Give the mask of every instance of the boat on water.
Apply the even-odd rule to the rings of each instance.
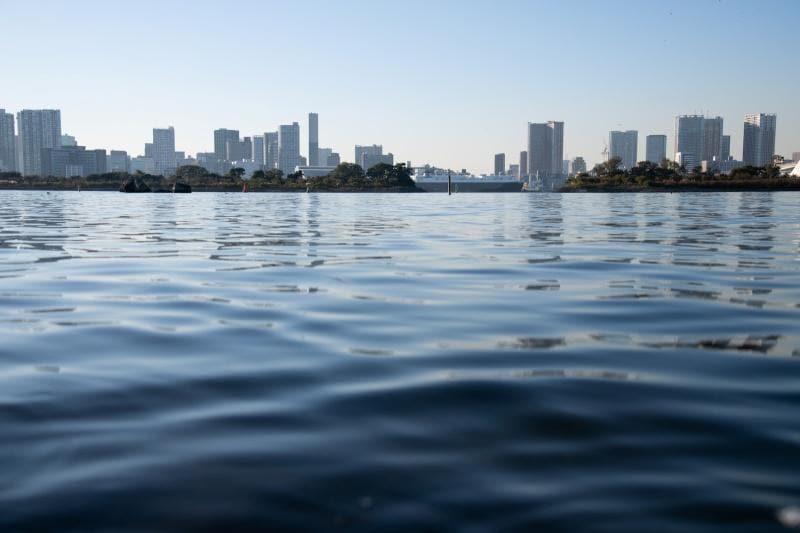
[[[465,172],[449,172],[448,170],[431,167],[421,167],[415,169],[411,176],[417,187],[427,192],[447,192],[449,179],[451,192],[521,192],[524,183],[512,175],[484,175],[478,176]]]

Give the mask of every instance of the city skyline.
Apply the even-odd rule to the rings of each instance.
[[[204,2],[168,4],[156,12],[154,2],[144,2],[119,14],[138,31],[122,36],[102,3],[88,1],[68,6],[46,1],[32,5],[19,1],[0,1],[0,7],[9,22],[0,41],[12,53],[0,58],[0,66],[15,82],[4,85],[1,106],[8,110],[61,108],[66,132],[76,136],[82,144],[137,153],[154,126],[171,124],[176,130],[176,144],[189,153],[210,151],[207,132],[226,124],[248,134],[299,121],[301,125],[300,147],[308,146],[307,114],[312,111],[325,117],[319,132],[320,143],[343,154],[364,140],[390,146],[399,159],[491,172],[493,153],[518,153],[526,148],[525,123],[556,119],[565,122],[564,158],[584,157],[589,168],[601,160],[601,152],[611,130],[637,130],[641,136],[668,133],[667,154],[673,153],[673,117],[698,112],[736,125],[746,113],[779,114],[776,152],[787,155],[800,149],[800,110],[793,104],[800,74],[789,65],[793,25],[800,13],[800,3],[781,0],[758,3],[739,1],[653,3],[622,2],[612,15],[603,5],[584,2],[508,2],[473,4],[466,10],[450,0],[431,5],[413,1],[400,6],[345,1],[332,11],[318,2],[280,4],[248,2],[231,4],[249,15],[236,23],[237,55],[214,45],[230,9]],[[739,39],[765,10],[774,14],[770,29],[755,39]],[[474,31],[489,21],[504,21],[502,40]],[[738,158],[743,144],[741,127],[729,127],[732,153]],[[34,23],[43,37],[35,46],[19,47]],[[702,33],[692,25],[668,22],[695,19],[704,21]],[[672,70],[680,64],[680,76],[674,79],[659,73]],[[355,23],[358,32],[344,32],[343,22]],[[549,72],[546,84],[535,72]],[[93,57],[93,61],[75,61],[75,57]],[[342,72],[361,72],[353,79]]]

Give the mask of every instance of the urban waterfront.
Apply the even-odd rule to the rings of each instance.
[[[1,191],[0,198],[0,429],[0,530],[245,530],[268,529],[443,530],[778,531],[800,523],[800,331],[800,193],[614,194],[266,194],[125,195],[116,193]]]

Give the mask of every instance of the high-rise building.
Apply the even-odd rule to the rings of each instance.
[[[10,113],[6,113],[4,109],[0,109],[0,172],[12,172],[17,170],[16,138],[15,129],[14,116]]]
[[[42,175],[60,177],[83,177],[96,174],[101,174],[107,172],[107,159],[106,150],[102,149],[94,150],[87,150],[82,146],[63,146],[56,148],[42,148]]]
[[[294,172],[296,167],[300,165],[301,161],[300,154],[300,130],[298,122],[288,125],[280,125],[278,133],[278,168],[285,174],[289,174]]]
[[[373,154],[367,153],[362,156],[362,163],[361,165],[365,172],[370,169],[377,165],[381,164],[394,165],[394,157],[392,153],[386,154]]]
[[[383,149],[382,145],[373,145],[369,146],[355,145],[355,164],[362,166],[364,169],[364,161],[363,159],[364,155],[379,156],[383,154]]]
[[[340,154],[336,152],[333,152],[328,156],[327,161],[327,165],[325,166],[331,167],[335,167],[341,164],[341,159]]]
[[[520,179],[525,179],[528,174],[528,151],[521,151],[520,154],[519,161],[520,175]]]
[[[520,178],[519,169],[519,164],[510,164],[509,167],[509,175],[511,175],[517,178],[518,179]]]
[[[651,163],[660,165],[666,158],[667,135],[648,135],[646,138],[646,160]]]
[[[111,150],[107,158],[107,172],[129,172],[130,166],[128,155],[126,151]]]
[[[251,137],[244,137],[241,150],[242,154],[242,159],[245,160],[252,161],[253,157],[253,143]]]
[[[793,152],[792,155],[792,159],[795,163],[796,162],[800,161],[800,152]]]
[[[42,163],[42,150],[46,148],[61,148],[61,117],[60,110],[21,110],[17,116],[17,123],[19,131],[20,143],[22,149],[23,175],[41,175],[43,170]]]
[[[268,169],[278,169],[278,161],[279,133],[277,132],[267,132],[264,134],[265,142],[265,167]]]
[[[260,167],[263,167],[265,164],[265,135],[254,135],[252,138],[252,159],[254,163]]]
[[[714,162],[718,162],[722,160],[723,117],[704,118],[704,140],[702,161]]]
[[[776,114],[746,114],[744,121],[743,159],[744,165],[759,166],[766,166],[771,165],[775,151],[776,123]]]
[[[579,156],[575,158],[572,162],[572,174],[576,175],[587,172],[587,167],[584,158]]]
[[[674,160],[687,170],[692,171],[695,167],[700,166],[704,152],[705,131],[704,126],[705,118],[700,115],[684,115],[676,117]]]
[[[731,135],[722,135],[721,152],[721,161],[727,161],[731,160]]]
[[[611,158],[618,157],[621,161],[621,168],[628,170],[633,168],[637,165],[638,151],[638,131],[634,130],[626,131],[611,131],[609,135],[609,154]]]
[[[501,175],[505,174],[506,169],[505,160],[505,153],[499,153],[494,156],[494,175]]]
[[[172,126],[165,128],[153,128],[153,155],[154,169],[157,174],[164,176],[173,175],[177,167],[175,148],[175,132]]]
[[[74,147],[78,146],[77,140],[74,136],[66,134],[61,134],[61,147]]]
[[[309,151],[308,155],[309,165],[313,167],[319,166],[319,154],[318,117],[318,113],[309,113],[308,118],[308,139],[309,145],[308,149]]]
[[[317,152],[318,154],[318,166],[323,167],[328,166],[327,163],[328,159],[334,151],[330,148],[318,148]]]
[[[564,123],[552,121],[546,123],[528,123],[528,144],[527,157],[528,161],[527,170],[529,175],[542,178],[556,176],[560,176],[562,171],[563,151],[563,133]]]
[[[227,156],[228,142],[230,141],[238,143],[240,140],[240,135],[238,130],[231,130],[222,128],[220,129],[214,130],[214,153],[218,160],[227,160]]]

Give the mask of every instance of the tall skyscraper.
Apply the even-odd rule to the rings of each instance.
[[[704,144],[702,161],[706,161],[710,162],[714,161],[718,162],[722,160],[723,117],[704,118]]]
[[[364,155],[379,156],[383,155],[383,149],[382,145],[373,145],[369,146],[355,145],[355,164],[360,165],[365,171],[367,170],[364,166]]]
[[[506,169],[505,158],[505,153],[499,153],[494,156],[494,175],[501,175],[505,174]]]
[[[646,138],[646,159],[648,162],[660,165],[666,158],[667,135],[648,135]]]
[[[61,148],[61,119],[60,110],[23,110],[18,113],[17,117],[23,165],[22,174],[27,175],[41,175],[43,170],[42,159],[42,149],[47,148]]]
[[[165,128],[153,128],[153,161],[156,174],[167,176],[172,175],[175,171],[177,167],[175,148],[175,132],[172,126]]]
[[[519,167],[520,179],[525,179],[528,174],[528,151],[521,151],[519,159]]]
[[[278,169],[278,161],[279,133],[277,132],[267,132],[264,134],[265,142],[265,167],[268,169]]]
[[[792,160],[796,162],[800,161],[800,152],[793,152],[792,155]]]
[[[265,135],[254,135],[252,138],[252,159],[254,163],[260,167],[263,167],[265,164]]]
[[[13,113],[6,113],[4,109],[0,109],[0,171],[5,172],[11,172],[16,171],[16,162],[17,158],[16,151],[15,126]]]
[[[731,135],[722,135],[721,152],[721,161],[727,161],[731,160]]]
[[[308,154],[309,165],[313,167],[319,166],[319,155],[318,151],[319,147],[318,124],[318,113],[309,113],[308,118],[308,137],[309,141]]]
[[[527,172],[532,176],[541,178],[561,175],[563,156],[563,133],[564,123],[552,121],[546,123],[528,123],[528,158]]]
[[[301,161],[300,156],[300,131],[298,122],[288,125],[280,125],[278,133],[278,168],[285,174],[289,174],[294,172],[296,167],[300,165]]]
[[[611,131],[609,135],[609,153],[611,158],[618,157],[621,161],[621,167],[629,170],[636,166],[638,155],[638,131],[634,130],[626,131]]]
[[[227,160],[228,143],[229,141],[238,143],[240,140],[240,134],[238,130],[230,130],[222,128],[220,129],[214,130],[214,153],[218,160]]]
[[[575,158],[572,162],[572,173],[576,175],[587,172],[587,167],[584,158],[579,156]]]
[[[776,114],[746,114],[744,121],[743,159],[744,165],[759,166],[766,166],[771,165],[775,151],[776,123]]]
[[[704,117],[699,115],[685,115],[676,117],[674,160],[680,164],[688,171],[692,171],[695,167],[700,166],[704,152],[705,131],[704,126]]]

